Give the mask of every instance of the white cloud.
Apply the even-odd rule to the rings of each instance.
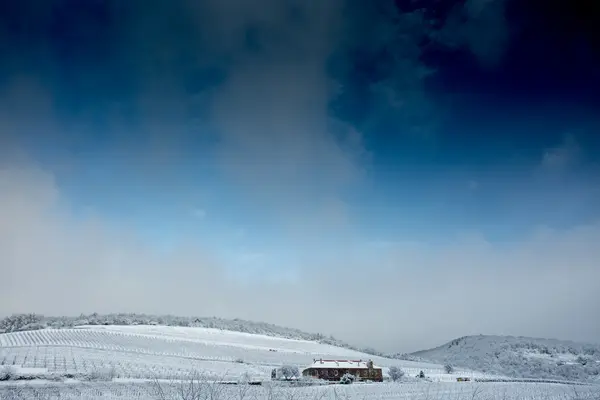
[[[227,273],[230,255],[211,250],[196,241],[193,247],[181,246],[165,255],[139,238],[131,227],[103,217],[74,218],[52,174],[35,168],[22,169],[4,168],[0,172],[0,269],[4,301],[0,305],[0,314],[31,311],[49,314],[126,311],[243,317],[333,334],[359,344],[400,351],[432,346],[456,336],[475,333],[503,333],[595,340],[600,332],[596,308],[600,301],[600,251],[596,245],[600,240],[600,224],[593,224],[563,231],[544,229],[525,238],[504,244],[491,244],[482,239],[459,238],[444,246],[419,243],[402,244],[389,241],[383,246],[373,246],[343,238],[320,249],[297,243],[299,252],[304,253],[299,266],[293,255],[267,259],[278,268],[257,271],[250,280],[233,279]],[[261,264],[261,255],[254,254],[245,261]],[[307,313],[288,313],[289,308],[311,310]],[[335,314],[329,308],[330,303],[337,305]],[[287,278],[274,280],[271,275]]]

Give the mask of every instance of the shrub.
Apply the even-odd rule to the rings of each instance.
[[[355,378],[354,374],[346,373],[341,377],[340,382],[340,383],[345,384],[350,384],[354,382]]]
[[[0,381],[6,381],[16,379],[17,375],[16,369],[12,366],[7,366],[0,367]]]
[[[450,364],[446,364],[444,367],[445,370],[447,374],[452,374],[454,371],[454,367]]]
[[[101,368],[93,370],[88,376],[83,378],[92,381],[111,381],[117,377],[116,367],[110,367],[108,368]]]
[[[391,380],[395,382],[396,381],[400,380],[405,374],[403,370],[398,367],[394,366],[390,367],[389,368],[389,375]]]
[[[578,363],[584,366],[588,364],[589,361],[588,358],[582,356],[578,356],[576,360]]]

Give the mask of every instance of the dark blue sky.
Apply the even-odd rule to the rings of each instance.
[[[487,262],[491,271],[503,271],[509,265],[532,266],[529,245],[547,230],[560,237],[596,223],[600,215],[600,40],[593,27],[600,26],[600,13],[591,1],[444,0],[380,1],[218,0],[165,2],[101,0],[0,2],[0,110],[1,114],[0,167],[13,171],[18,166],[43,171],[50,179],[43,190],[10,178],[26,196],[50,202],[67,221],[59,226],[88,227],[90,218],[106,226],[107,238],[128,234],[165,256],[180,257],[179,248],[203,249],[224,270],[249,284],[259,277],[297,282],[319,266],[376,263],[389,273],[406,273],[408,259],[430,275],[441,271],[440,261],[405,248],[406,243],[434,247],[436,255],[448,251],[457,268]],[[529,328],[530,333],[589,337],[597,326],[580,327],[567,332],[547,325]],[[286,317],[255,315],[230,304],[220,312],[284,322]],[[488,328],[497,332],[518,326],[513,320]],[[103,251],[110,253],[120,246],[108,239]],[[157,311],[177,312],[176,300]],[[412,276],[415,288],[425,285],[423,276]],[[479,251],[491,251],[490,261],[480,261]],[[463,246],[466,239],[465,259],[453,259]],[[316,319],[291,323],[313,327]],[[379,338],[386,347],[394,340],[388,336]],[[514,254],[499,251],[512,244]],[[133,274],[139,267],[121,270]],[[134,254],[130,247],[118,251]]]

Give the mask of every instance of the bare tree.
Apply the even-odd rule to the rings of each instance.
[[[217,381],[210,381],[207,377],[200,374],[196,371],[192,371],[187,379],[183,381],[177,381],[173,380],[167,385],[161,384],[157,378],[155,381],[155,390],[154,395],[159,400],[218,400],[225,399],[224,393],[226,386]],[[241,390],[238,395],[242,398],[245,397],[247,393]]]
[[[299,377],[300,373],[298,368],[294,366],[289,365],[285,365],[281,367],[281,373],[283,377],[287,380],[291,380],[290,379]]]
[[[451,364],[447,363],[449,364],[444,365],[444,368],[447,374],[452,374],[454,372],[454,368]]]
[[[396,381],[400,380],[405,374],[403,370],[398,367],[394,366],[390,366],[392,367],[389,367],[389,372],[390,379],[395,382]]]

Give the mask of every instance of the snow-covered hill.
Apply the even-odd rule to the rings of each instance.
[[[420,351],[406,355],[397,355],[398,358],[447,364],[489,373],[514,377],[574,380],[600,382],[600,345],[587,344],[560,340],[505,336],[492,336],[480,335],[459,338],[433,349]]]
[[[304,368],[316,358],[332,359],[372,359],[378,365],[385,367],[398,364],[409,374],[414,375],[423,369],[427,375],[439,375],[444,373],[441,365],[396,360],[370,355],[353,350],[308,340],[280,338],[264,335],[229,331],[212,328],[178,327],[147,325],[118,326],[114,325],[88,325],[69,329],[44,329],[0,334],[0,367],[9,367],[36,375],[66,378],[84,379],[108,373],[113,378],[161,379],[184,378],[192,371],[198,372],[205,377],[218,380],[237,380],[242,379],[269,380],[271,369],[286,364]]]
[[[450,398],[459,400],[496,398],[561,400],[568,399],[597,400],[600,387],[559,385],[543,383],[499,383],[457,382],[456,377],[491,378],[495,376],[459,369],[453,374],[447,374],[442,365],[416,361],[401,360],[370,355],[353,350],[315,341],[275,337],[267,335],[210,328],[149,325],[82,325],[74,328],[25,330],[0,334],[0,398],[85,399],[154,399],[209,398],[227,400],[251,398],[262,399],[290,399],[307,400],[376,398],[383,400],[418,399],[440,400]],[[408,377],[401,383],[389,383],[295,387],[276,385],[270,379],[270,370],[285,364],[304,368],[316,358],[333,359],[372,359],[387,375],[391,366],[401,367]],[[196,372],[201,378],[193,389],[203,391],[204,397],[181,397],[181,391],[190,389],[193,382],[188,379]],[[223,385],[221,381],[248,381],[261,381],[263,386]],[[424,371],[427,379],[412,378],[420,371]],[[2,374],[12,374],[8,379],[2,378]]]
[[[289,328],[267,323],[237,319],[226,319],[214,317],[187,317],[168,315],[153,315],[129,313],[107,314],[95,314],[83,315],[76,317],[61,316],[57,317],[34,314],[16,314],[0,320],[0,333],[34,330],[48,328],[58,329],[71,328],[83,325],[158,325],[167,326],[212,328],[238,332],[251,333],[283,338],[315,341],[383,357],[383,354],[371,348],[360,348],[356,347],[330,336],[326,336],[320,333],[308,333],[297,329]]]

